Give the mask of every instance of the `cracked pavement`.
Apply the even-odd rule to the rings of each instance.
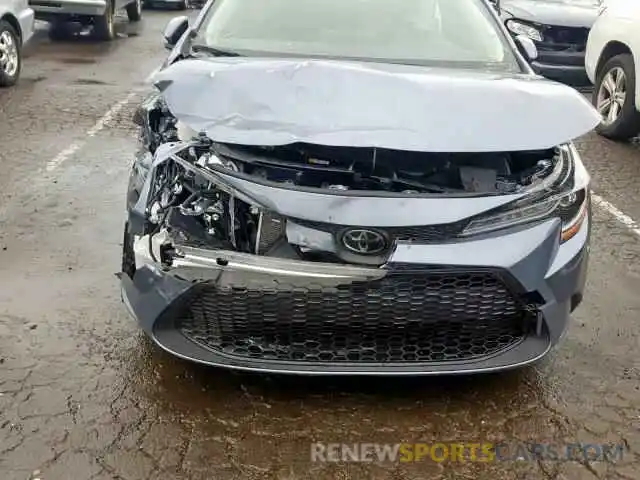
[[[129,117],[144,88],[144,79],[164,58],[160,32],[173,12],[148,11],[137,30],[119,21],[122,37],[107,46],[80,39],[51,43],[42,30],[29,48],[21,83],[14,89],[0,91],[0,121],[2,136],[0,191],[0,441],[0,480],[286,479],[639,479],[640,467],[640,240],[601,209],[594,210],[593,243],[587,294],[563,343],[539,366],[507,374],[439,379],[308,379],[238,374],[188,364],[159,351],[141,335],[120,302],[118,281],[125,188],[137,138]],[[402,442],[452,442],[621,443],[627,446],[623,458],[613,462],[538,462],[370,464],[310,463],[311,442],[368,442],[393,443]],[[615,144],[589,134],[577,144],[593,177],[596,192],[635,219],[640,219],[640,144]],[[85,135],[110,107],[134,91],[134,98],[94,136]],[[44,167],[60,152],[76,143],[79,147],[49,172]]]

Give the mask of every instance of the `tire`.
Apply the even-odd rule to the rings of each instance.
[[[127,5],[126,10],[127,15],[130,22],[139,22],[142,17],[142,10],[143,6],[142,4],[142,0],[135,0],[134,2]]]
[[[22,60],[21,41],[19,36],[13,27],[4,20],[0,20],[0,87],[9,87],[16,84],[20,76],[22,64]]]
[[[595,86],[592,98],[592,103],[603,116],[603,122],[595,128],[598,134],[614,140],[627,140],[637,135],[640,131],[640,114],[635,107],[635,92],[636,84],[634,59],[631,54],[620,54],[608,60],[597,74]]]
[[[113,2],[109,2],[103,15],[94,17],[94,35],[97,40],[107,42],[113,40],[115,37],[115,27],[114,22],[115,18],[114,6]]]

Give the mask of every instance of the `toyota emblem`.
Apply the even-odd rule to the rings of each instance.
[[[375,231],[364,229],[352,229],[344,232],[341,238],[341,241],[345,248],[350,251],[362,255],[374,255],[379,254],[387,248],[387,241],[384,235]]]

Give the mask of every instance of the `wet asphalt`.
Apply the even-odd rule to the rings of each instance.
[[[145,11],[143,22],[135,27],[119,21],[120,38],[106,46],[82,37],[51,43],[42,29],[29,48],[21,82],[15,89],[0,91],[0,343],[0,480],[287,479],[640,479],[640,238],[599,207],[594,210],[593,245],[587,293],[561,346],[538,367],[490,376],[403,380],[307,379],[238,374],[191,365],[162,353],[143,338],[120,302],[118,279],[126,181],[137,138],[130,117],[145,88],[144,79],[164,58],[161,30],[175,12]],[[606,461],[434,462],[363,464],[311,463],[311,442],[451,442],[474,443],[506,441],[555,444],[624,444],[624,457]],[[590,134],[578,142],[598,194],[635,219],[640,219],[640,144],[614,144]],[[110,108],[127,99],[119,111],[94,127]]]

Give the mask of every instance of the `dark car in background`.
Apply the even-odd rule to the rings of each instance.
[[[585,53],[588,34],[597,17],[603,0],[500,0],[493,3],[498,5],[501,18],[512,35],[525,35],[535,42],[538,52],[538,58],[532,62],[533,69],[538,73],[548,78],[577,86],[590,85],[585,70]]]

